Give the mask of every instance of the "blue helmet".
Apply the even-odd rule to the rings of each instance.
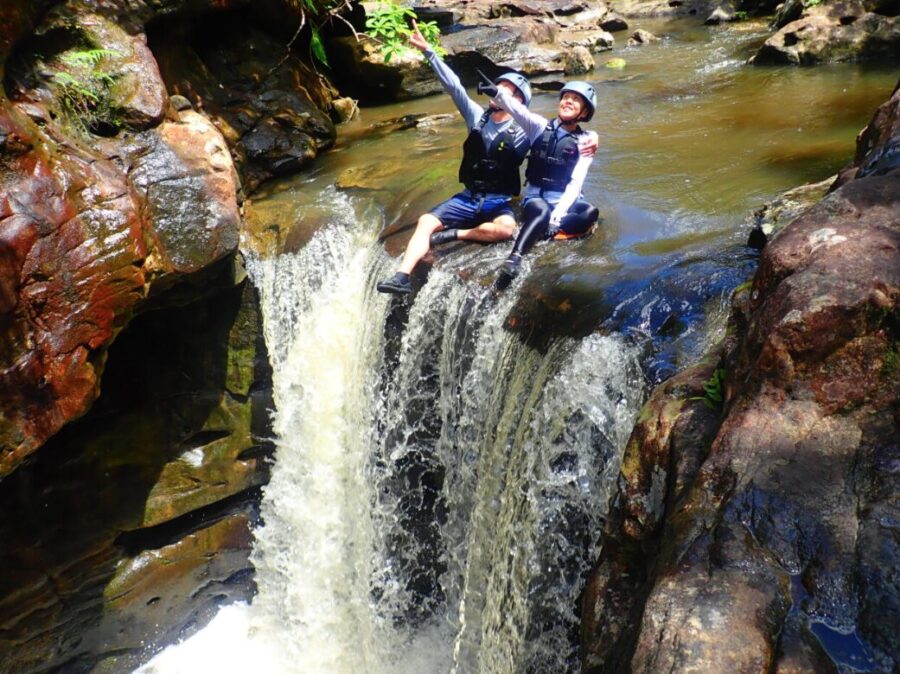
[[[586,102],[589,109],[584,121],[590,121],[594,115],[597,105],[597,99],[594,87],[588,83],[583,81],[574,81],[566,84],[560,91],[560,97],[567,91],[579,94]]]
[[[529,105],[532,97],[532,93],[530,84],[527,78],[516,72],[511,72],[500,75],[496,80],[495,84],[505,80],[513,85],[522,94],[525,106]]]

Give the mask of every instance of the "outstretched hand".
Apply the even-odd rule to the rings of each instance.
[[[495,98],[499,92],[497,85],[480,70],[476,68],[476,71],[479,76],[479,81],[476,88],[479,94],[485,94],[491,98]]]
[[[593,156],[597,151],[599,143],[599,139],[597,133],[593,131],[588,131],[579,141],[578,147],[581,156]]]
[[[431,46],[420,32],[416,20],[412,20],[412,33],[409,38],[409,45],[423,52],[432,47]]]

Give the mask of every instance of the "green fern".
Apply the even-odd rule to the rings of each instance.
[[[82,50],[74,50],[66,52],[57,57],[55,64],[56,71],[50,79],[50,86],[59,102],[62,115],[74,128],[87,134],[93,127],[102,122],[119,128],[111,106],[111,88],[118,76],[104,67],[106,60],[121,54],[116,50],[94,48]]]
[[[67,52],[60,57],[60,61],[65,64],[72,67],[86,67],[97,68],[105,59],[121,55],[119,51],[100,48],[87,50]]]

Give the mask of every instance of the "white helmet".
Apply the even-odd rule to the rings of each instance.
[[[583,81],[574,81],[566,84],[560,91],[560,97],[567,91],[579,94],[586,102],[589,109],[586,117],[584,117],[584,121],[590,121],[594,115],[597,105],[597,99],[594,87],[588,83]]]
[[[513,85],[522,94],[525,106],[529,105],[532,97],[531,87],[528,79],[519,73],[515,72],[510,72],[501,75],[496,79],[495,84],[505,80]]]

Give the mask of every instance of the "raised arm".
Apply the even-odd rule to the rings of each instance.
[[[540,115],[532,112],[505,89],[500,88],[496,97],[491,99],[501,108],[511,114],[514,119],[524,131],[530,142],[533,142],[539,138],[548,124],[548,120]]]
[[[409,39],[410,46],[421,51],[441,83],[445,91],[449,94],[466,123],[468,129],[471,129],[484,113],[484,108],[469,97],[459,78],[432,49],[419,30],[416,22],[412,21],[413,32]]]

